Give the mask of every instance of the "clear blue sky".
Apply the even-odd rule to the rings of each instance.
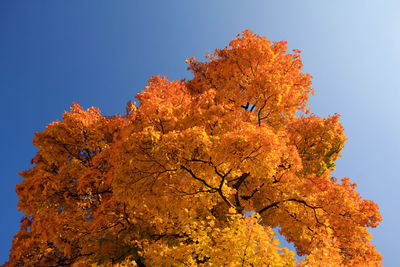
[[[287,40],[290,48],[298,48],[303,51],[304,70],[312,75],[315,94],[309,101],[312,111],[324,117],[335,112],[342,114],[342,121],[348,141],[338,162],[335,177],[348,176],[359,185],[358,190],[364,198],[371,199],[379,204],[384,222],[373,232],[373,242],[382,254],[384,266],[397,266],[400,235],[399,159],[400,151],[399,131],[400,67],[400,1],[347,1],[269,1],[265,0],[255,1],[214,0],[206,1],[136,1],[130,0],[108,1],[96,0],[74,1],[23,1],[1,0],[0,5],[0,101],[1,126],[0,181],[0,263],[7,261],[13,235],[19,228],[20,213],[16,210],[17,200],[15,185],[21,180],[16,173],[29,167],[36,150],[32,143],[34,132],[42,131],[48,123],[60,119],[63,112],[76,100],[84,107],[97,106],[107,115],[123,112],[127,101],[143,88],[151,75],[168,75],[172,80],[191,76],[186,70],[185,57],[200,57],[210,50],[223,47],[241,31],[248,28],[272,40]]]

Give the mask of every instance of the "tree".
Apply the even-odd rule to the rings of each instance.
[[[286,42],[271,42],[247,30],[231,42],[228,47],[207,55],[205,63],[188,58],[189,70],[195,75],[191,80],[174,81],[158,76],[150,79],[145,89],[137,95],[140,105],[128,102],[126,115],[103,116],[97,108],[82,109],[76,102],[63,116],[63,120],[49,124],[44,131],[35,135],[34,144],[40,149],[32,161],[34,167],[19,174],[25,179],[16,188],[19,199],[18,207],[25,215],[21,222],[21,230],[16,234],[7,266],[88,266],[93,265],[164,266],[295,266],[294,252],[279,246],[274,229],[295,245],[298,255],[306,256],[299,266],[380,266],[381,256],[370,242],[372,237],[366,228],[376,226],[382,220],[375,202],[362,199],[355,189],[357,185],[344,178],[339,182],[331,174],[346,139],[337,114],[324,118],[311,114],[306,106],[311,89],[311,76],[301,72],[302,65],[299,49],[287,54]]]

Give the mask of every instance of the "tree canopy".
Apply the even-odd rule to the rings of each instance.
[[[172,81],[160,76],[152,77],[143,91],[136,95],[139,104],[128,102],[125,115],[103,116],[98,108],[84,109],[74,102],[70,111],[64,113],[61,121],[50,123],[42,133],[36,133],[33,142],[39,149],[32,161],[34,167],[20,173],[24,180],[16,188],[19,199],[18,207],[24,214],[20,230],[15,236],[7,266],[91,266],[102,265],[141,266],[325,266],[380,266],[381,256],[372,244],[368,227],[376,227],[381,220],[377,205],[372,201],[362,199],[356,190],[356,184],[345,178],[340,181],[330,175],[346,139],[337,114],[322,119],[306,108],[309,95],[313,93],[310,75],[301,71],[302,63],[299,50],[287,51],[286,42],[272,42],[247,30],[230,42],[229,46],[207,54],[205,61],[187,58],[188,68],[194,76],[191,80]],[[297,254],[306,257],[297,264],[294,252],[280,246],[275,230],[295,245]]]

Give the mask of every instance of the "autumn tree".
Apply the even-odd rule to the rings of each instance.
[[[301,72],[300,50],[287,53],[286,42],[271,42],[246,30],[225,48],[207,55],[204,63],[193,58],[187,60],[192,80],[172,81],[160,76],[151,78],[143,91],[136,96],[140,104],[128,102],[126,115],[103,116],[97,108],[82,109],[78,104],[73,104],[70,112],[64,113],[62,120],[49,124],[44,131],[35,135],[34,144],[40,149],[32,161],[34,167],[20,173],[24,180],[16,188],[19,199],[18,207],[25,215],[21,222],[21,228],[14,238],[9,261],[5,266],[100,266],[296,266],[295,253],[279,245],[275,230],[295,245],[297,254],[304,257],[299,266],[380,266],[381,256],[370,242],[372,237],[367,228],[376,226],[382,220],[375,202],[362,199],[355,189],[357,185],[345,177],[339,182],[331,173],[346,139],[337,114],[323,118],[309,112],[306,106],[311,90],[311,76]]]

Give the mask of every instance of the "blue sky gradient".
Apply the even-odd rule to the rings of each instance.
[[[398,166],[400,147],[399,135],[400,59],[400,1],[285,1],[237,1],[233,0],[205,1],[145,1],[121,0],[117,1],[87,0],[54,1],[2,0],[0,4],[0,105],[1,122],[0,187],[0,263],[7,260],[13,236],[18,230],[22,214],[18,212],[15,185],[22,180],[16,173],[31,167],[30,161],[37,150],[31,143],[35,133],[43,130],[48,123],[61,119],[61,115],[75,100],[83,107],[97,106],[107,115],[124,112],[126,102],[133,99],[136,93],[142,90],[150,76],[159,74],[168,76],[172,79],[191,78],[186,70],[185,57],[201,57],[211,50],[224,47],[242,30],[249,29],[271,40],[287,40],[289,48],[302,49],[304,70],[312,75],[315,94],[309,101],[309,108],[320,117],[339,112],[348,139],[334,175],[339,178],[346,176],[358,184],[358,190],[364,198],[373,200],[379,205],[383,218],[382,224],[372,231],[378,251],[383,254],[383,266],[396,266],[400,238],[399,191],[400,183]]]

